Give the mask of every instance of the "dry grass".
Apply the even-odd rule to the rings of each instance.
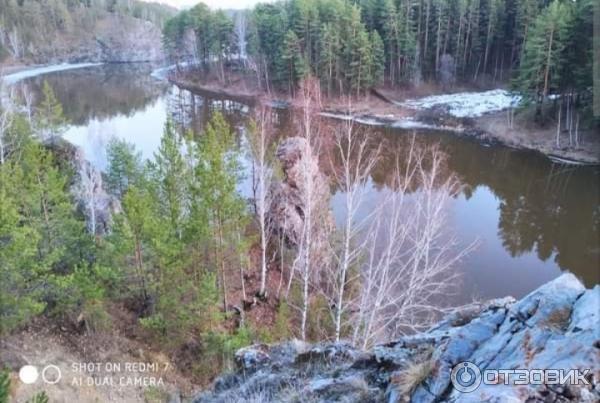
[[[414,361],[410,363],[398,374],[392,377],[392,382],[396,387],[398,391],[403,398],[408,398],[416,389],[431,373],[433,366],[431,358],[420,361]]]
[[[554,330],[561,331],[565,330],[570,322],[571,314],[571,309],[566,307],[564,308],[560,308],[555,310],[551,313],[548,316],[545,320],[543,324],[548,327]]]

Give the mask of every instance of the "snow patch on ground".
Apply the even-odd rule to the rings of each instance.
[[[161,81],[166,80],[167,76],[169,72],[175,69],[176,65],[170,65],[170,66],[159,68],[152,71],[150,75],[154,78]]]
[[[383,126],[387,123],[383,121],[374,117],[362,116],[355,116],[346,114],[326,112],[322,112],[318,115],[325,117],[345,121],[353,121],[360,124],[372,126]]]
[[[2,79],[6,84],[11,85],[25,79],[42,75],[50,73],[68,70],[90,67],[101,65],[104,63],[79,63],[75,64],[69,63],[62,63],[64,64],[53,65],[41,67],[25,70],[11,74],[3,76]]]
[[[179,65],[179,68],[186,68],[198,64],[194,61],[191,62],[182,62],[178,64],[180,65],[175,64],[153,70],[150,75],[154,78],[162,81],[166,80],[169,73],[175,70]]]
[[[458,130],[448,127],[438,126],[419,121],[415,120],[411,118],[404,118],[393,123],[390,127],[401,129],[416,129],[439,130]]]
[[[414,109],[422,109],[443,108],[451,115],[458,117],[477,117],[486,113],[499,111],[513,106],[517,106],[521,100],[521,96],[513,94],[505,90],[498,89],[482,92],[469,92],[440,95],[435,95],[403,102],[397,102],[398,105],[408,107]]]
[[[290,107],[291,105],[288,101],[280,100],[271,100],[273,101],[268,101],[266,104],[271,107],[273,108],[280,109],[285,109]]]
[[[391,118],[384,118],[378,119],[377,117],[355,116],[346,114],[326,112],[321,112],[320,116],[346,121],[353,121],[360,124],[372,126],[386,126],[398,129],[404,129],[408,130],[413,129],[436,130],[447,131],[454,131],[459,132],[463,130],[461,128],[437,125],[431,124],[416,120],[410,117],[406,117],[398,120],[394,120]]]
[[[580,166],[589,165],[584,162],[568,159],[553,155],[548,155],[548,157],[553,163],[567,165],[573,165]]]

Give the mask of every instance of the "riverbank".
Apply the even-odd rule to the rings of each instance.
[[[16,66],[7,66],[5,72],[0,78],[5,84],[12,85],[22,80],[46,74],[63,71],[84,68],[98,66],[105,63],[63,63],[61,64],[50,65]]]
[[[573,164],[600,165],[600,138],[591,131],[580,130],[578,146],[569,145],[569,132],[561,133],[561,144],[556,146],[556,126],[540,127],[528,119],[529,110],[518,110],[512,117],[512,125],[509,124],[507,108],[514,107],[519,100],[503,90],[465,92],[463,87],[458,93],[440,94],[437,88],[425,87],[423,91],[404,91],[376,90],[358,99],[352,99],[349,106],[348,100],[336,97],[322,99],[321,116],[345,120],[351,119],[361,124],[392,127],[402,129],[449,131],[459,135],[471,137],[485,144],[498,144],[517,149],[532,150],[540,153],[556,162]],[[301,108],[299,101],[284,94],[268,94],[254,86],[250,80],[234,75],[223,85],[217,79],[207,80],[184,70],[167,74],[167,79],[173,84],[194,92],[205,92],[221,97],[227,97],[249,103],[256,103],[278,107]]]

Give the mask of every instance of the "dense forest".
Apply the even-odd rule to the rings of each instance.
[[[229,17],[221,11],[212,11],[202,4],[181,13],[167,22],[164,29],[165,45],[174,60],[194,58],[206,67],[216,65],[223,79],[223,63],[243,56],[244,66],[255,74],[261,88],[285,90],[293,94],[302,78],[309,74],[318,77],[326,94],[352,93],[358,95],[380,85],[397,86],[418,85],[423,81],[437,82],[447,87],[454,83],[471,83],[485,86],[509,84],[538,106],[538,116],[551,95],[564,95],[576,107],[591,116],[593,11],[594,0],[360,0],[354,1],[332,0],[290,0],[257,5],[252,11]]]
[[[121,17],[128,17],[150,22],[159,27],[174,14],[174,9],[158,3],[148,3],[136,0],[0,0],[0,62],[8,58],[16,60],[26,60],[38,55],[41,49],[54,45],[55,49],[59,42],[75,43],[95,29],[98,23],[112,16]],[[125,24],[128,22],[123,20],[119,24]]]
[[[279,139],[268,111],[259,109],[243,127],[243,140],[217,110],[200,133],[192,134],[167,121],[160,145],[151,160],[144,160],[134,146],[122,140],[111,140],[107,147],[108,168],[102,174],[60,137],[68,122],[51,86],[45,82],[40,103],[30,109],[4,103],[0,119],[0,335],[13,334],[40,320],[75,334],[103,334],[123,325],[114,311],[128,312],[133,318],[133,333],[151,345],[158,346],[199,382],[205,382],[230,363],[234,350],[253,341],[270,342],[295,337],[305,340],[348,340],[363,349],[390,337],[423,328],[441,311],[434,301],[452,285],[450,270],[473,247],[449,248],[443,210],[422,208],[428,205],[443,206],[460,185],[454,176],[443,173],[444,157],[438,148],[411,148],[389,177],[394,189],[369,216],[360,218],[357,213],[366,196],[366,183],[379,157],[379,150],[367,147],[368,136],[359,136],[351,124],[330,126],[312,114],[310,105],[318,98],[318,82],[309,80],[301,87],[306,111],[293,121],[300,135],[280,142],[277,160],[273,155]],[[345,225],[336,229],[330,210],[331,185],[343,189],[346,201]],[[242,140],[252,162],[252,198],[244,199],[240,193]],[[330,179],[320,171],[317,153],[320,133],[332,133]],[[420,188],[409,200],[403,196]],[[400,287],[402,281],[410,281],[411,287]]]
[[[66,122],[63,111],[50,86],[45,83],[43,100],[31,118],[24,113],[4,114],[0,150],[0,295],[1,335],[21,328],[42,313],[74,331],[96,332],[109,330],[113,320],[107,311],[110,304],[123,303],[140,317],[140,326],[166,349],[180,347],[192,337],[201,340],[205,360],[193,367],[196,376],[211,376],[236,348],[251,341],[244,327],[230,332],[225,324],[231,309],[226,300],[227,290],[225,267],[241,262],[249,244],[244,231],[249,219],[246,205],[234,189],[239,175],[231,128],[218,113],[200,138],[182,137],[170,124],[166,125],[163,140],[153,162],[144,161],[128,142],[113,140],[108,147],[109,166],[105,175],[91,168],[88,162],[76,158],[71,147],[58,138]],[[111,219],[101,214],[106,191],[113,206]],[[189,151],[187,158],[180,152],[183,143]]]

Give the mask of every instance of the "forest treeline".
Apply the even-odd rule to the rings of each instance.
[[[9,57],[16,60],[30,58],[36,55],[40,47],[47,47],[51,41],[55,41],[62,37],[71,36],[75,38],[83,33],[87,33],[95,26],[96,22],[108,16],[126,16],[151,22],[161,28],[165,21],[174,15],[175,9],[159,3],[151,3],[135,0],[0,0],[0,62]]]
[[[365,218],[358,214],[367,194],[368,181],[380,153],[367,147],[368,136],[357,136],[352,124],[326,128],[311,107],[320,92],[317,80],[309,80],[301,86],[306,109],[294,120],[299,135],[283,143],[290,154],[303,157],[280,164],[274,157],[276,147],[282,148],[267,110],[258,111],[238,135],[220,113],[215,111],[201,133],[188,132],[168,121],[159,147],[151,160],[143,160],[138,150],[124,140],[112,139],[107,146],[107,170],[99,172],[60,137],[68,123],[53,90],[46,81],[39,105],[12,103],[3,98],[0,119],[0,335],[16,332],[39,318],[76,334],[109,333],[116,324],[115,310],[128,311],[134,322],[127,325],[140,337],[171,354],[198,380],[205,382],[229,364],[234,350],[253,341],[271,342],[296,336],[306,340],[346,340],[364,348],[404,333],[421,329],[443,310],[435,301],[452,286],[453,268],[473,247],[455,248],[449,243],[444,209],[428,209],[423,206],[442,206],[459,189],[457,179],[443,173],[444,158],[439,149],[409,149],[407,160],[398,161],[392,192]],[[333,134],[332,175],[327,180],[318,168],[319,134],[329,130]],[[246,200],[237,189],[242,179],[240,142],[250,144],[252,196]],[[330,182],[344,189],[344,226],[330,225]],[[293,230],[279,214],[282,210],[289,216]],[[294,187],[281,183],[292,180]],[[285,195],[286,189],[299,193]]]
[[[593,14],[593,0],[338,0],[289,0],[256,5],[252,10],[229,17],[221,11],[212,11],[203,4],[182,12],[166,23],[164,31],[165,45],[172,57],[177,60],[194,57],[205,67],[216,64],[222,70],[223,60],[232,61],[244,54],[244,66],[255,73],[261,88],[285,90],[293,94],[301,79],[309,74],[318,77],[326,94],[352,93],[360,94],[377,85],[418,85],[422,80],[433,81],[447,85],[458,81],[462,83],[511,83],[513,88],[541,107],[551,94],[564,94],[577,100],[577,105],[591,109]]]
[[[32,115],[2,110],[0,135],[0,334],[6,334],[20,328],[42,314],[74,332],[107,331],[113,326],[108,304],[123,304],[139,318],[139,326],[167,350],[180,347],[191,340],[202,341],[200,348],[204,360],[190,360],[195,376],[209,376],[219,370],[235,349],[250,342],[250,332],[243,326],[230,330],[231,307],[227,305],[227,275],[238,276],[239,272],[229,273],[226,268],[239,266],[245,257],[250,239],[244,234],[249,218],[246,202],[236,193],[239,171],[232,130],[221,115],[216,114],[200,137],[194,138],[181,135],[169,122],[165,127],[164,136],[152,162],[142,160],[138,151],[125,141],[112,140],[107,148],[108,163],[107,172],[102,174],[74,155],[71,147],[59,138],[67,121],[51,87],[45,82],[42,101]],[[106,191],[112,201],[102,208]],[[182,154],[184,143],[188,154]]]

